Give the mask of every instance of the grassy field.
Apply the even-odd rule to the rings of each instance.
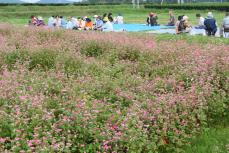
[[[96,14],[102,15],[104,13],[112,12],[114,16],[118,14],[118,13],[122,13],[124,17],[125,22],[128,23],[145,23],[146,18],[148,14],[148,13],[152,11],[157,13],[159,18],[159,23],[162,24],[166,24],[168,19],[168,10],[156,10],[144,9],[142,5],[140,9],[133,9],[131,5],[119,5],[109,6],[105,5],[91,6],[75,6],[69,5],[71,6],[0,6],[0,22],[5,22],[15,24],[26,24],[28,20],[28,18],[32,15],[39,15],[45,17],[46,21],[49,16],[53,15],[74,16],[78,17],[81,16],[92,16]],[[197,13],[201,13],[205,17],[208,11],[201,11],[193,10],[189,11],[185,10],[176,10],[175,13],[176,16],[181,15],[188,15],[190,18],[191,23],[194,25],[196,24],[196,20],[195,15]],[[218,23],[221,23],[225,13],[223,12],[216,11],[212,11],[215,16],[216,20],[217,18]]]

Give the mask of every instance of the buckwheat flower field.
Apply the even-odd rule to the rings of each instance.
[[[6,25],[0,25],[0,148],[0,152],[61,152],[116,153],[137,152],[141,153],[152,152],[183,152],[183,146],[188,145],[191,139],[217,120],[219,120],[229,113],[229,46],[225,44],[215,45],[210,43],[202,44],[180,40],[157,41],[153,36],[148,35],[121,33],[80,32],[31,28],[22,28]]]

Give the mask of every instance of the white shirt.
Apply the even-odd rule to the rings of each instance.
[[[123,24],[123,16],[117,16],[116,20],[118,24]]]
[[[204,26],[204,21],[206,20],[202,17],[200,17],[198,21],[198,25],[200,26]]]
[[[102,30],[108,32],[113,31],[113,26],[111,22],[109,21],[105,23],[102,28],[104,29]]]

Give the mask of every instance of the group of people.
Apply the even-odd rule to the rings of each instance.
[[[49,28],[59,28],[75,30],[90,30],[109,31],[113,31],[113,24],[123,24],[123,18],[122,14],[119,13],[118,16],[117,16],[113,18],[112,13],[106,13],[102,16],[96,15],[93,16],[93,19],[90,18],[86,16],[84,17],[77,17],[79,18],[73,17],[66,18],[62,16],[51,16],[48,20],[47,26],[44,21],[44,20],[41,16],[35,17],[36,16],[31,16],[31,18],[29,21],[29,25],[36,26],[45,26]]]
[[[214,17],[212,12],[208,12],[206,19],[199,14],[196,14],[198,25],[193,27],[191,25],[189,22],[189,17],[185,15],[178,16],[178,20],[176,21],[173,11],[170,10],[169,13],[169,20],[166,26],[175,26],[176,28],[176,34],[187,33],[188,33],[193,29],[191,28],[200,29],[204,29],[206,33],[206,35],[211,36],[215,36],[216,33],[219,28],[221,36],[227,37],[228,39],[229,35],[229,12],[227,12],[225,17],[223,20],[221,27],[218,28],[217,23]],[[157,26],[159,25],[157,21],[158,19],[156,13],[151,12],[147,18],[147,25],[152,26]]]

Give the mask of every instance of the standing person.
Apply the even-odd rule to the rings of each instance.
[[[172,10],[170,10],[169,13],[169,21],[167,25],[165,26],[175,26],[175,17]]]
[[[207,18],[206,18],[204,22],[206,33],[208,36],[215,36],[216,32],[217,32],[217,28],[216,21],[213,16],[212,12],[208,12]]]
[[[224,37],[229,38],[229,12],[227,12],[224,19],[223,20],[221,30],[221,35],[225,34],[224,35]]]
[[[204,20],[205,22],[204,16],[203,18],[200,14],[196,14],[196,16],[198,24],[195,28],[198,29],[205,29]]]

